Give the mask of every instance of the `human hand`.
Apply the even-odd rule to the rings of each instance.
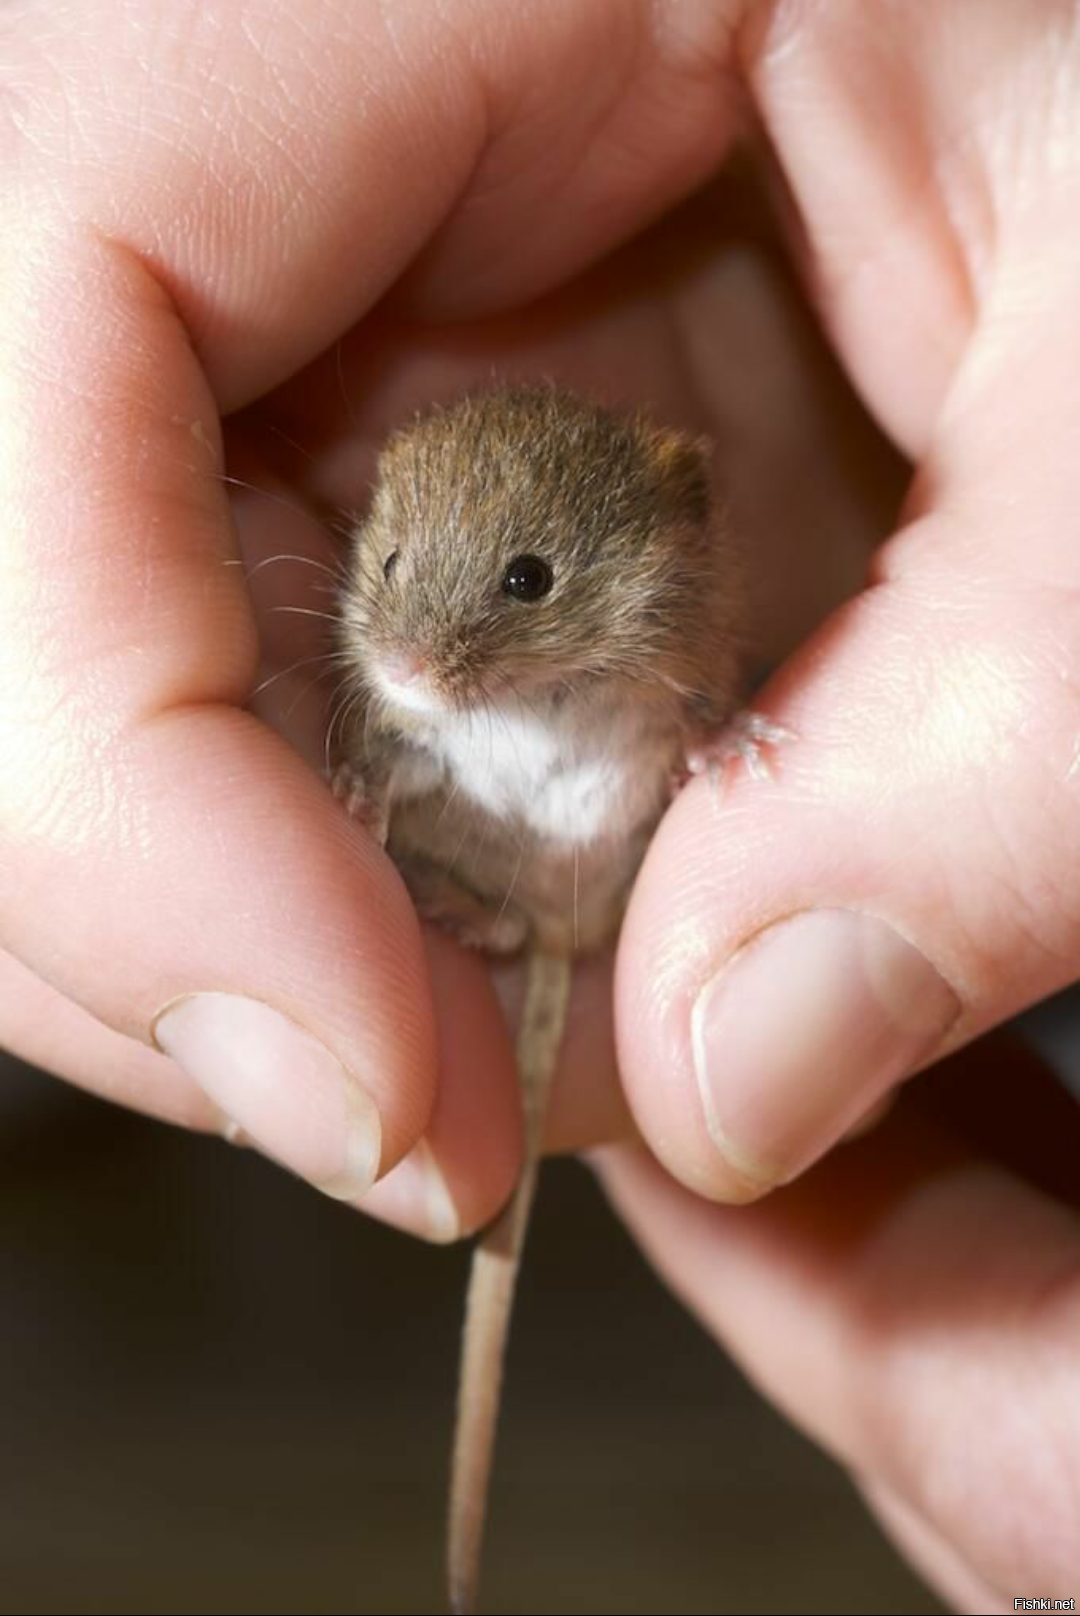
[[[756,704],[802,736],[779,760],[777,782],[731,781],[719,806],[696,786],[678,800],[649,852],[622,935],[617,980],[618,1055],[630,1105],[655,1158],[623,1146],[603,1154],[601,1171],[615,1204],[660,1271],[778,1402],[854,1471],[887,1527],[930,1579],[964,1610],[1011,1611],[1016,1597],[1075,1598],[1079,1576],[1077,1327],[1080,1302],[1076,1104],[1059,1089],[1047,1104],[1032,1063],[969,1040],[1080,975],[1080,934],[1071,873],[1077,862],[1076,581],[1071,534],[1080,500],[1072,446],[1078,330],[1069,289],[1078,197],[1076,7],[877,7],[831,6],[760,11],[742,59],[801,217],[806,262],[825,322],[866,399],[918,468],[899,532],[876,556],[869,588],[832,618],[784,667]],[[829,1154],[908,1074],[952,1051],[877,1133]],[[959,1143],[919,1114],[952,1087],[961,1072],[953,1113],[968,1136],[996,1116],[1006,1149]],[[793,1179],[784,1191],[736,1211],[706,1201],[750,1201]]]
[[[1079,1183],[1073,1102],[1023,1046],[1001,1034],[969,1046],[905,1093],[886,1125],[831,1154],[792,1186],[750,1207],[713,1206],[677,1185],[641,1147],[608,1146],[593,1157],[608,1194],[660,1274],[773,1401],[846,1467],[900,1550],[956,1608],[973,1613],[1012,1612],[1016,1598],[1074,1599],[1080,1576],[1077,1486],[1080,1386],[1076,1359]]]
[[[244,471],[290,425],[312,460],[285,495],[347,503],[388,423],[416,402],[508,365],[584,383],[618,370],[621,386],[708,430],[731,424],[712,393],[709,277],[691,275],[599,313],[573,276],[716,168],[734,120],[733,69],[749,82],[802,208],[824,316],[846,361],[897,440],[926,465],[907,528],[884,553],[878,585],[831,622],[770,690],[769,709],[801,732],[774,790],[739,780],[717,812],[705,787],[688,790],[662,829],[631,912],[620,965],[619,1056],[637,1123],[672,1171],[710,1196],[748,1193],[714,1144],[690,1063],[689,1004],[711,970],[743,938],[795,907],[875,907],[946,975],[936,1000],[956,1042],[1073,975],[1068,913],[1054,909],[1041,932],[1029,905],[1052,902],[1068,847],[1066,678],[1068,461],[1053,452],[1067,421],[1066,274],[1050,246],[1065,238],[1068,146],[1043,142],[1058,168],[1014,186],[995,131],[1018,110],[1013,78],[1058,51],[1050,20],[1017,7],[933,17],[896,6],[871,41],[839,5],[825,15],[708,3],[674,8],[554,7],[507,24],[503,8],[368,10],[363,25],[314,4],[297,20],[253,5],[224,17],[76,6],[9,25],[7,290],[1,319],[6,382],[2,831],[5,1042],[102,1092],[203,1127],[222,1120],[180,1067],[147,1047],[162,1006],[207,988],[273,1005],[327,1046],[300,1089],[285,1051],[237,1090],[252,1029],[241,1027],[239,1067],[173,1033],[170,1044],[257,1142],[318,1182],[342,1185],[343,1066],[376,1102],[384,1172],[426,1137],[451,1191],[460,1228],[474,1227],[506,1194],[518,1150],[509,1052],[480,968],[432,941],[435,991],[456,1009],[436,1036],[419,934],[394,873],[340,816],[309,767],[240,707],[256,683],[256,628],[273,667],[308,647],[279,631],[285,566],[254,570],[281,550],[328,556],[289,505],[235,501],[245,567],[236,562],[215,434],[217,411],[232,412],[229,470]],[[924,1039],[812,1122],[812,1155],[890,1080],[939,1045]],[[612,1105],[587,1099],[576,1122],[566,1082],[553,1121],[563,1144],[594,1137]],[[421,1155],[394,1215],[417,1228],[441,1205]],[[355,1102],[354,1188],[375,1159],[370,1110]],[[980,207],[999,192],[1004,229],[990,241]],[[978,57],[980,120],[971,117],[967,63]],[[537,316],[514,315],[532,295],[563,286]],[[1059,101],[1034,94],[1025,115],[1035,126]],[[1024,303],[1034,269],[1046,279],[1045,307]],[[1048,583],[1036,563],[1050,545],[1060,569]],[[906,116],[879,119],[891,95]]]
[[[624,397],[649,399],[699,428],[716,425],[693,384],[686,335],[702,276],[656,271],[657,246],[629,256],[611,297],[582,268],[690,190],[717,165],[726,137],[710,65],[722,17],[568,3],[519,16],[493,4],[366,6],[119,7],[85,1],[7,17],[1,107],[5,177],[0,357],[5,393],[0,471],[6,520],[0,562],[0,1037],[8,1047],[99,1093],[189,1125],[242,1133],[313,1183],[416,1230],[441,1237],[478,1226],[507,1195],[519,1154],[517,1103],[509,1047],[484,968],[419,929],[395,871],[341,813],[318,777],[329,716],[317,688],[305,696],[334,545],[312,514],[358,501],[385,430],[418,404],[502,371],[555,372],[589,386],[617,373]],[[597,1115],[576,1127],[579,1139],[606,1128]]]
[[[1071,531],[1079,501],[1071,444],[1076,364],[1071,260],[1080,149],[1054,135],[1080,103],[1080,56],[1062,31],[1074,7],[886,7],[868,31],[847,6],[765,12],[745,44],[750,81],[795,197],[822,314],[867,400],[917,465],[901,529],[875,556],[870,587],[826,622],[770,683],[759,704],[802,739],[784,752],[778,786],[740,779],[717,809],[705,788],[686,791],[662,826],[642,872],[624,931],[618,979],[620,1058],[629,1098],[645,1137],[675,1176],[707,1196],[742,1200],[795,1175],[836,1142],[905,1075],[1080,975],[1080,928],[1068,874],[1077,862],[1076,596]]]
[[[416,404],[507,369],[594,386],[617,374],[620,392],[728,441],[771,376],[738,349],[744,291],[721,265],[666,268],[665,227],[623,257],[629,292],[583,272],[715,170],[735,120],[735,81],[749,85],[802,217],[802,256],[835,345],[879,418],[920,467],[904,523],[861,594],[779,673],[763,704],[800,734],[771,786],[735,776],[717,806],[705,785],[688,788],[659,832],[628,917],[617,974],[619,1064],[637,1126],[670,1173],[708,1198],[745,1198],[804,1167],[908,1071],[1076,976],[1080,940],[1067,882],[1075,848],[1074,323],[1072,311],[1077,56],[1072,7],[875,7],[873,32],[855,7],[553,5],[525,14],[465,0],[455,7],[336,8],[55,6],[7,20],[2,100],[4,169],[0,615],[0,1041],[93,1090],[196,1127],[226,1127],[226,1115],[294,1170],[355,1199],[377,1161],[385,1177],[365,1206],[432,1235],[476,1227],[507,1193],[519,1150],[510,1052],[480,963],[420,932],[392,868],[343,817],[317,777],[326,712],[290,675],[269,689],[293,746],[243,707],[264,676],[318,651],[283,604],[322,610],[317,568],[269,561],[283,551],[333,566],[331,543],[305,512],[356,501],[384,430]],[[994,1339],[989,1428],[1010,1402],[1043,1438],[1072,1407],[1057,1353],[1075,1298],[1075,1223],[1013,1184],[961,1165],[919,1187],[924,1136],[901,1120],[757,1208],[706,1207],[638,1157],[611,1158],[611,1192],[653,1252],[771,1389],[852,1463],[885,1482],[912,1531],[951,1543],[975,1584],[1074,1568],[1041,1552],[1061,1537],[1065,1490],[1031,1489],[1023,1521],[1045,1516],[1055,1531],[988,1555],[956,1469],[957,1499],[930,1498],[901,1430],[932,1431],[951,1381],[893,1376],[888,1330],[864,1381],[889,1427],[872,1455],[837,1386],[867,1344],[850,1323],[869,1270],[831,1258],[809,1213],[856,1227],[867,1205],[859,1162],[881,1171],[882,1300],[893,1277],[925,1350],[974,1386],[989,1334],[917,1307],[912,1283],[925,1262],[929,1303],[964,1278],[971,1322],[1019,1297],[1051,1345],[1034,1360],[1019,1326]],[[564,1147],[600,1138],[619,1120],[603,969],[585,977],[552,1127]],[[812,940],[810,968],[790,955],[736,996],[699,1021],[704,1089],[693,1074],[694,998],[742,942],[795,912],[873,916]],[[820,520],[828,445],[812,408],[798,430],[818,451],[795,502],[783,475],[748,493],[795,537]],[[225,1026],[157,1023],[162,1007],[204,991],[238,996],[230,1067]],[[787,1349],[817,1320],[838,1374],[801,1402]],[[742,1323],[718,1296],[709,1270],[720,1251],[741,1265]],[[814,533],[758,573],[804,566],[804,594],[822,577]],[[219,416],[227,415],[228,471],[282,496],[282,504],[223,484]],[[974,1239],[995,1203],[994,1240]]]

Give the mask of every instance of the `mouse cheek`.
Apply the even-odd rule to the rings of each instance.
[[[499,643],[491,647],[491,668],[494,673],[514,682],[529,683],[536,672],[537,650],[535,637],[528,622],[509,621],[499,639]]]

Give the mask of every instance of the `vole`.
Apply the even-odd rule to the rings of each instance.
[[[740,692],[741,567],[735,537],[713,508],[709,445],[636,414],[613,410],[554,387],[497,389],[424,414],[390,439],[379,458],[369,513],[355,528],[340,608],[340,642],[355,683],[354,716],[334,780],[336,792],[388,848],[421,912],[490,954],[526,950],[529,964],[518,1056],[525,1116],[524,1166],[512,1200],[483,1236],[474,1258],[466,1315],[449,1517],[450,1597],[455,1611],[473,1608],[506,1331],[542,1141],[547,1089],[561,1040],[572,959],[613,943],[639,861],[674,791],[687,778],[738,753],[760,770],[760,748],[787,736],[755,713],[735,716]]]

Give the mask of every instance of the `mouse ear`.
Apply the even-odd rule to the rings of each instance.
[[[642,422],[642,433],[648,461],[657,479],[658,493],[666,511],[670,511],[672,519],[704,523],[709,517],[711,506],[711,484],[710,473],[712,449],[708,439],[694,438],[670,428],[660,428]]]

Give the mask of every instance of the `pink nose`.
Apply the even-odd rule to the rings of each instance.
[[[383,672],[392,683],[399,685],[407,685],[419,676],[424,670],[424,661],[416,652],[403,650],[386,653],[380,659]]]

